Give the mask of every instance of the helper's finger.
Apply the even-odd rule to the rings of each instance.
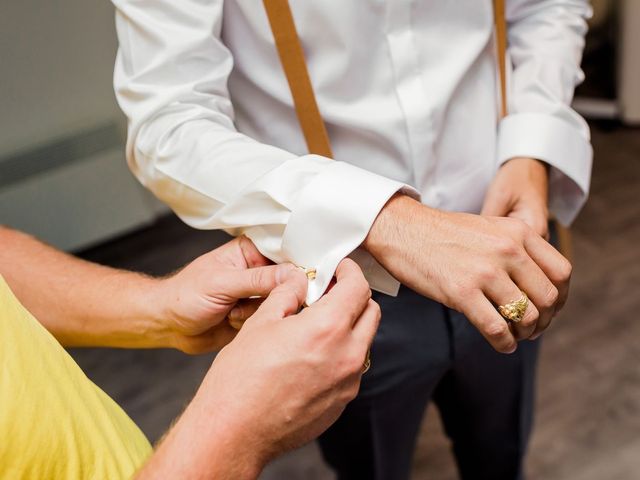
[[[463,312],[466,316],[492,346],[496,350],[503,353],[513,353],[517,347],[517,343],[507,323],[502,317],[491,303],[482,292],[477,291],[468,302],[469,308]]]
[[[223,293],[231,299],[240,299],[258,296],[266,296],[276,287],[286,281],[292,275],[299,273],[297,268],[291,264],[281,264],[268,266],[229,271],[225,274],[223,286]]]
[[[547,277],[556,287],[558,291],[558,297],[555,306],[555,312],[559,311],[564,305],[568,296],[572,267],[569,261],[563,256],[551,245],[548,242],[534,234],[526,236],[524,243],[525,248],[532,259],[537,264]]]
[[[353,260],[346,258],[340,262],[336,271],[336,284],[332,287],[330,291],[309,308],[323,308],[328,311],[326,315],[332,320],[336,322],[336,328],[343,326],[351,328],[367,306],[368,302],[371,297],[371,290],[360,268]]]
[[[258,298],[252,298],[239,301],[229,313],[227,317],[230,325],[235,329],[239,330],[247,319],[256,312],[264,300],[263,296]]]
[[[505,273],[490,283],[484,289],[485,294],[496,306],[505,305],[509,303],[520,299],[522,295],[521,290],[508,275]],[[535,330],[539,315],[537,308],[532,301],[529,301],[523,319],[519,322],[511,322],[511,330],[517,340],[528,338],[532,335]]]
[[[300,269],[294,268],[285,281],[276,287],[261,304],[255,314],[250,317],[245,323],[256,321],[278,319],[297,313],[304,302],[306,297],[308,281],[307,277]]]
[[[381,314],[379,305],[374,301],[370,299],[363,313],[357,320],[353,329],[353,338],[356,344],[355,348],[362,353],[363,360],[366,356],[366,353],[372,344],[380,322]]]
[[[200,354],[219,350],[232,341],[237,333],[237,330],[233,328],[227,323],[223,322],[198,335],[189,337],[184,336],[177,339],[177,347],[185,353],[194,354]]]

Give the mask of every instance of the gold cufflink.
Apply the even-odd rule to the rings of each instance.
[[[303,271],[309,280],[314,280],[316,277],[317,272],[316,268],[306,268],[302,266],[296,266]]]

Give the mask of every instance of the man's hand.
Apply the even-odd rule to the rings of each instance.
[[[384,207],[363,244],[385,268],[400,281],[416,291],[465,314],[497,351],[512,353],[517,347],[516,339],[534,338],[548,327],[554,314],[562,307],[567,297],[571,270],[571,264],[538,234],[521,220],[513,218],[485,217],[477,215],[443,212],[425,206],[405,196],[395,196]],[[521,290],[526,292],[530,300],[524,319],[519,324],[507,324],[494,307],[519,299]]]
[[[481,214],[487,216],[494,216],[516,218],[522,220],[543,238],[548,239],[548,177],[547,166],[538,160],[527,158],[513,158],[500,167],[487,193]]]
[[[380,318],[380,308],[371,300],[369,287],[360,270],[351,260],[346,259],[337,267],[337,283],[325,296],[309,307],[299,312],[306,296],[307,278],[301,271],[290,271],[286,281],[274,289],[253,316],[247,320],[235,340],[219,353],[194,399],[174,428],[166,437],[149,463],[139,474],[139,478],[206,478],[255,479],[264,465],[278,454],[303,444],[318,436],[336,420],[348,402],[357,394],[367,351],[374,337]]]
[[[264,297],[287,278],[297,268],[290,264],[270,265],[269,260],[262,256],[250,240],[245,237],[239,237],[216,249],[199,257],[174,275],[161,281],[157,296],[160,301],[163,321],[173,346],[187,353],[200,353],[218,349],[230,342],[234,337],[243,321],[255,312]]]

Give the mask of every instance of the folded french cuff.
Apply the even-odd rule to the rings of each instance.
[[[593,152],[589,139],[573,125],[561,119],[547,114],[535,113],[516,113],[506,117],[500,122],[498,132],[497,159],[500,165],[513,158],[520,157],[534,158],[543,161],[551,166],[549,186],[549,205],[551,213],[564,225],[569,225],[575,218],[586,200],[589,190]]]
[[[411,187],[343,162],[333,161],[304,188],[297,199],[285,230],[282,242],[282,252],[284,256],[302,267],[316,269],[316,278],[310,281],[307,296],[307,304],[311,304],[321,297],[325,291],[340,261],[347,256],[360,245],[368,233],[379,212],[392,195],[402,189],[413,195],[418,195]]]

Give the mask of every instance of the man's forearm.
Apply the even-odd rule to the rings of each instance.
[[[0,271],[20,301],[64,346],[155,347],[169,345],[169,332],[164,331],[162,323],[162,313],[158,311],[160,303],[156,300],[159,294],[158,280],[138,274],[89,263],[59,251],[25,234],[0,226]]]
[[[218,480],[253,480],[258,477],[267,459],[260,456],[261,446],[251,442],[251,432],[244,432],[233,418],[228,415],[222,397],[211,380],[215,373],[212,367],[196,395],[180,418],[160,443],[152,457],[136,476],[138,480],[161,478],[214,478]]]

